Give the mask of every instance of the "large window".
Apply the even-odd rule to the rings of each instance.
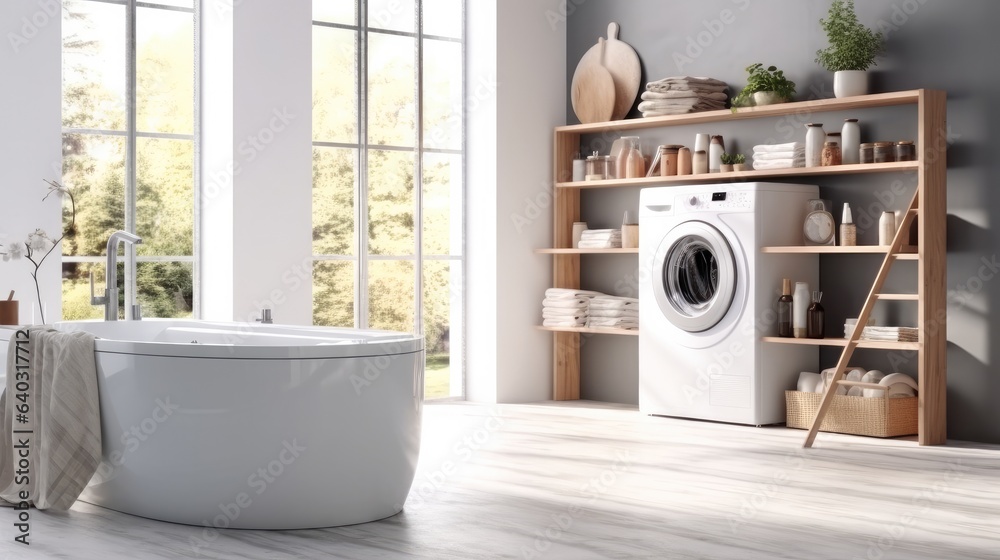
[[[63,183],[73,191],[78,207],[75,231],[69,231],[63,245],[63,315],[64,319],[101,318],[104,310],[90,305],[88,276],[93,270],[99,291],[104,284],[105,243],[114,230],[132,231],[144,239],[136,249],[137,299],[146,317],[184,317],[197,312],[197,266],[195,216],[196,91],[195,62],[196,0],[64,0],[63,9]],[[123,274],[119,273],[122,301],[126,297]]]
[[[313,174],[314,323],[323,325],[385,329],[422,333],[427,343],[426,398],[463,395],[463,168],[464,0],[313,0]]]

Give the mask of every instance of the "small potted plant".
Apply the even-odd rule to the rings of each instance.
[[[855,12],[854,0],[834,0],[831,6],[826,19],[821,19],[820,24],[827,35],[829,47],[817,51],[816,62],[826,69],[834,73],[834,93],[837,98],[868,94],[868,69],[876,64],[875,59],[885,50],[885,38],[881,32],[875,32],[860,23]]]
[[[725,152],[721,154],[721,161],[720,172],[726,173],[727,172],[733,172],[735,160],[733,155]]]
[[[748,75],[748,83],[738,95],[732,101],[733,112],[739,107],[754,105],[760,106],[790,101],[795,93],[795,83],[785,78],[783,72],[773,65],[765,68],[762,63],[756,63],[746,68]]]
[[[746,171],[746,156],[743,154],[736,154],[732,156],[733,162],[733,167],[735,172],[742,172]]]

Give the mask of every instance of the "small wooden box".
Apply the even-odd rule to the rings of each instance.
[[[899,398],[834,395],[819,431],[879,437],[894,437],[918,434],[918,397],[905,397]],[[819,393],[808,393],[797,391],[786,391],[786,406],[787,426],[791,428],[809,429],[820,406],[823,396]]]

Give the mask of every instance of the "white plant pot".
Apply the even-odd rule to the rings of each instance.
[[[762,91],[753,93],[754,105],[761,106],[782,103],[786,101],[774,91]]]
[[[836,98],[840,98],[864,95],[868,93],[868,71],[838,71],[834,73],[834,93]]]

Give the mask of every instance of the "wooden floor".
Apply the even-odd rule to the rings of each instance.
[[[30,548],[14,544],[13,511],[0,509],[0,559],[123,559],[432,558],[436,559],[525,558],[580,559],[598,558],[821,559],[1000,559],[1000,447],[957,443],[946,447],[917,447],[913,442],[820,434],[814,449],[802,450],[803,431],[780,428],[756,428],[641,416],[635,409],[584,402],[491,406],[452,402],[425,406],[424,441],[418,474],[404,513],[380,522],[334,529],[290,532],[212,531],[133,517],[78,502],[67,515],[32,511]]]

